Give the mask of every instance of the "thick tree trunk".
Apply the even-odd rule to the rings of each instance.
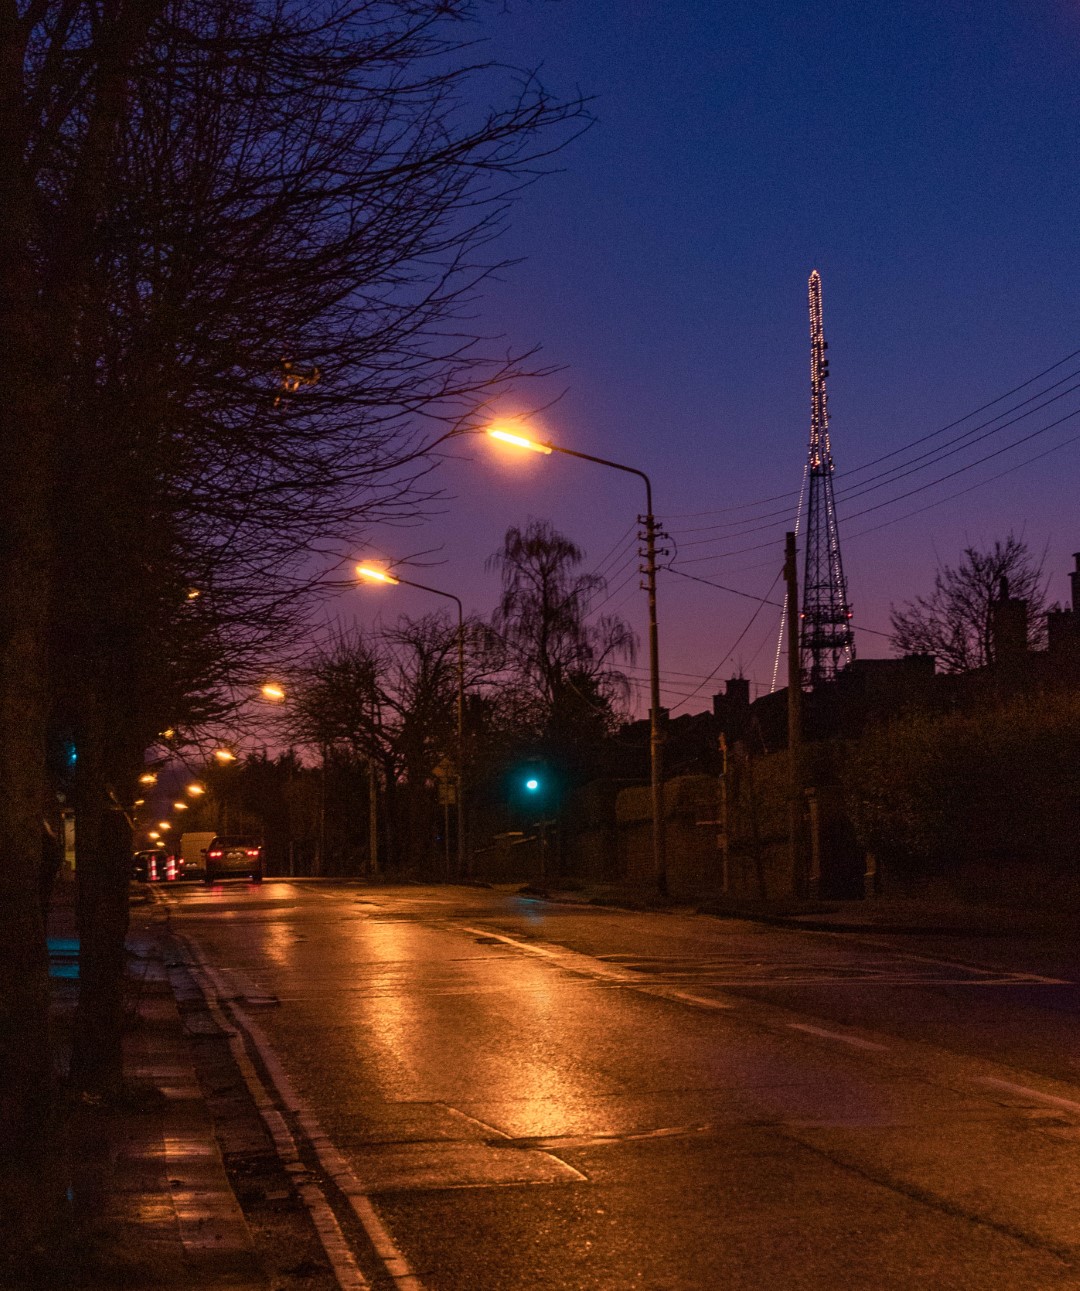
[[[48,958],[39,889],[45,783],[46,693],[46,613],[49,563],[45,504],[46,444],[12,423],[18,399],[0,401],[0,458],[3,474],[0,490],[0,1232],[24,1234],[31,1240],[47,1224],[51,1209],[48,1203],[53,1079],[49,1026]]]
[[[77,828],[77,907],[80,947],[80,985],[70,1077],[74,1089],[114,1098],[121,1091],[123,1080],[122,1047],[125,944],[129,921],[129,879],[131,855],[131,833],[128,821],[109,794],[99,710],[94,705],[83,727],[75,793]]]
[[[41,855],[45,716],[44,687],[44,627],[33,607],[40,590],[37,563],[23,547],[22,557],[1,562],[0,593],[5,622],[0,631],[0,1229],[8,1241],[33,1243],[49,1225],[58,1184],[51,1152],[53,1144],[54,1083],[49,1028],[49,982],[45,925],[39,899],[39,866]],[[9,515],[0,521],[0,544],[7,545],[12,527]]]
[[[46,630],[50,565],[49,497],[52,457],[46,409],[49,385],[37,323],[35,282],[27,247],[32,219],[29,195],[19,184],[24,143],[18,89],[21,83],[22,37],[11,6],[0,21],[0,229],[0,347],[4,364],[4,389],[0,404],[0,1225],[6,1255],[43,1234],[53,1217],[58,1175],[53,1173],[53,1077],[49,1027],[48,958],[38,884],[43,819],[47,709]]]

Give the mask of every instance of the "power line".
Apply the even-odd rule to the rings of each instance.
[[[1072,352],[1031,377],[962,416],[895,449],[859,464],[849,470],[846,475],[854,475],[881,463],[951,430],[1040,380],[1080,355],[1080,348]],[[791,490],[752,501],[699,512],[669,514],[669,520],[692,519],[750,509],[797,497],[797,490]]]
[[[1044,434],[1080,414],[1080,408],[1074,410],[956,469],[937,476],[923,484],[882,500],[874,505],[843,517],[845,522],[898,503],[965,473]],[[726,551],[682,560],[681,565],[729,559],[735,556],[773,547],[776,539]],[[1026,459],[1002,474],[1007,474],[1046,455],[1041,453]],[[723,538],[683,544],[687,546],[705,545],[710,541],[724,541]],[[757,528],[776,531],[777,525],[765,525]],[[949,496],[959,496],[971,490],[962,490]],[[1001,476],[999,474],[981,483],[988,483]],[[757,531],[752,529],[747,534]],[[909,514],[920,514],[916,511]]]
[[[760,612],[768,602],[768,598],[782,575],[782,568],[777,573],[765,596],[761,598],[751,617],[731,648],[707,677],[690,694],[685,696],[676,707],[680,707],[698,694],[716,675],[735,652],[749,631]]]
[[[670,572],[679,576],[756,602],[762,600],[757,596],[701,577],[672,567],[664,567]],[[861,626],[858,630],[891,639],[891,634]],[[780,601],[766,600],[761,602],[783,610],[785,603]],[[778,580],[774,579],[773,587]],[[767,598],[769,593],[765,593]]]

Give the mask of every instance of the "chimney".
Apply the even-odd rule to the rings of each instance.
[[[1027,651],[1027,622],[1028,606],[1025,599],[1008,597],[1007,581],[1003,577],[1001,588],[1003,595],[991,604],[991,629],[995,664],[1001,666],[1015,665],[1025,658]]]
[[[728,678],[725,684],[725,696],[732,705],[743,708],[749,707],[750,701],[750,682],[748,678],[738,677]]]

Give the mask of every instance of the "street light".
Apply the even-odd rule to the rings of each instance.
[[[457,869],[459,879],[465,875],[464,782],[464,628],[462,601],[456,595],[396,576],[369,565],[357,565],[356,570],[357,576],[366,581],[394,585],[404,585],[452,600],[456,604],[458,625],[457,630],[457,703],[456,707],[457,743],[456,792],[457,798]]]
[[[226,765],[236,761],[236,755],[230,750],[226,748],[220,748],[213,751],[213,757],[222,765]]]
[[[263,698],[271,702],[279,703],[285,701],[286,697],[286,693],[284,689],[280,684],[271,681],[264,684],[261,688],[260,692]]]
[[[205,787],[197,782],[194,782],[186,786],[186,791],[189,796],[196,797],[202,796],[205,792]]]
[[[660,703],[656,590],[656,544],[657,526],[653,511],[651,481],[643,471],[627,465],[546,442],[537,441],[520,433],[515,424],[515,430],[497,424],[487,429],[488,436],[499,441],[545,455],[555,452],[635,475],[644,482],[646,494],[646,512],[644,519],[646,534],[646,587],[648,595],[650,699],[650,769],[654,866],[658,891],[665,896],[668,890],[666,847],[662,800],[662,736],[660,726]]]

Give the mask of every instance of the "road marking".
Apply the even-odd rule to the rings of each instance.
[[[695,995],[661,984],[651,983],[636,972],[611,966],[591,956],[561,948],[553,948],[522,940],[487,929],[464,925],[451,925],[458,930],[474,936],[481,936],[487,941],[500,942],[526,952],[549,960],[556,965],[571,972],[598,980],[617,983],[634,991],[713,1010],[728,1009],[735,1006],[728,1002]]]
[[[641,992],[709,1009],[729,1009],[735,1007],[732,1003],[708,997],[704,997],[661,985],[642,985],[634,987]]]
[[[386,1229],[364,1189],[306,1104],[297,1096],[266,1035],[235,1001],[227,1005],[237,1025],[242,1028],[259,1054],[282,1106],[295,1116],[322,1167],[345,1196],[398,1291],[425,1291]],[[359,1270],[326,1198],[313,1184],[297,1186],[307,1205],[307,1192],[318,1194],[311,1199],[319,1213],[311,1212],[343,1291],[367,1291],[369,1285]],[[290,1159],[295,1173],[308,1172],[301,1161],[297,1144],[245,1052],[241,1038],[236,1035],[229,1040],[241,1070],[275,1140],[283,1161]],[[220,998],[223,983],[217,971],[207,963],[197,948],[187,938],[183,939],[204,976]],[[361,1280],[341,1281],[354,1275]],[[208,999],[211,1008],[219,1007]],[[340,1237],[340,1247],[333,1235]]]
[[[308,1211],[341,1291],[370,1291],[370,1284],[363,1275],[333,1212],[321,1190],[303,1177],[309,1173],[301,1158],[298,1146],[249,1057],[240,1036],[230,1026],[221,1005],[222,981],[188,942],[188,950],[198,965],[196,974],[200,979],[209,1012],[227,1034],[230,1050],[260,1114],[274,1142],[275,1148],[285,1170],[293,1178],[293,1185]],[[243,1025],[242,1010],[234,1006],[233,1011],[238,1025]]]
[[[1044,1093],[1038,1090],[991,1077],[978,1077],[977,1083],[1004,1090],[1030,1098],[1047,1105],[1059,1108],[1080,1114],[1080,1102]]]
[[[889,1046],[849,1035],[802,1023],[787,1023],[788,1028],[812,1034],[819,1037],[835,1040],[857,1048],[880,1051],[888,1051]]]

